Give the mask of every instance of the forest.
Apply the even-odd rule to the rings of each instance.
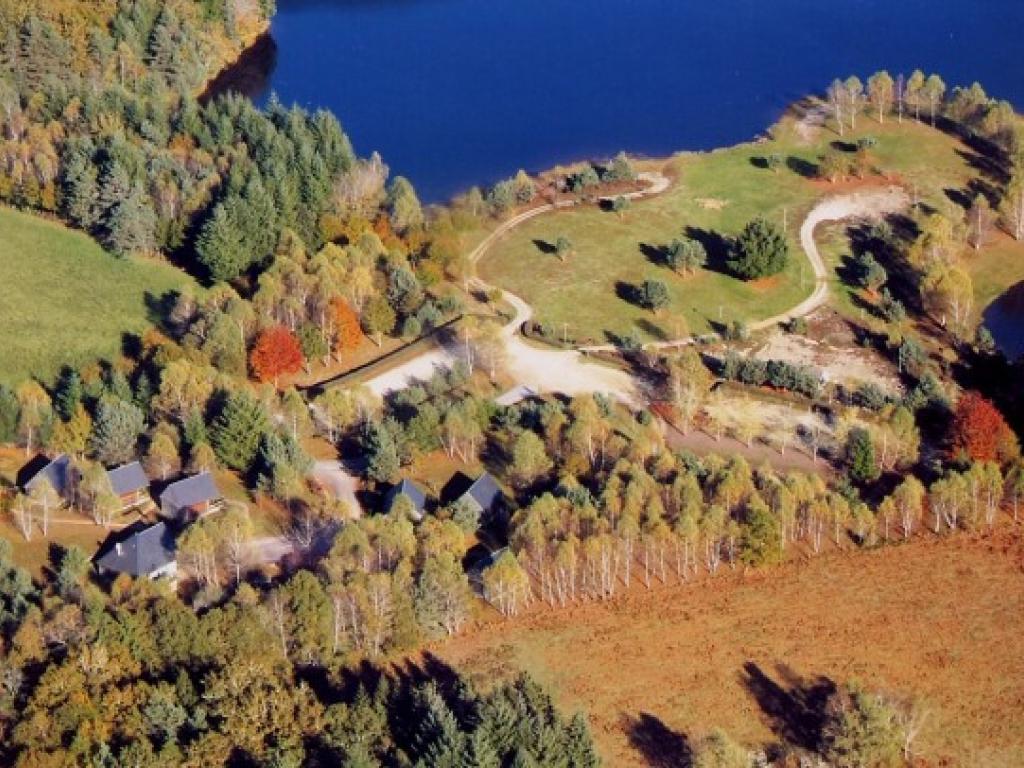
[[[17,564],[17,541],[0,543],[0,763],[22,766],[597,766],[600,760],[584,714],[562,712],[534,679],[479,686],[418,649],[470,630],[488,611],[512,620],[531,609],[558,611],[668,584],[693,584],[835,549],[863,550],[925,538],[988,533],[1017,519],[1024,496],[1024,467],[1017,435],[1020,365],[1004,358],[983,326],[976,329],[964,251],[980,249],[998,227],[1019,240],[1024,232],[1024,160],[1018,116],[976,86],[950,92],[938,76],[835,81],[824,99],[841,136],[866,115],[931,122],[975,144],[987,171],[960,215],[920,205],[907,220],[865,228],[847,276],[881,330],[862,341],[899,367],[899,391],[827,382],[813,366],[687,347],[665,351],[620,339],[614,360],[652,383],[653,403],[639,407],[599,394],[545,395],[499,406],[507,306],[499,295],[469,291],[465,239],[535,202],[546,190],[525,173],[426,211],[406,178],[391,178],[382,157],[358,158],[336,117],[274,102],[262,111],[240,95],[201,99],[205,84],[265,28],[274,7],[264,0],[111,0],[31,4],[0,2],[0,202],[86,231],[113,255],[164,259],[200,280],[200,288],[153,297],[154,328],[124,340],[123,356],[0,387],[0,444],[69,458],[74,483],[63,497],[53,485],[5,483],[0,505],[26,544],[46,535],[62,507],[109,528],[121,510],[107,483],[107,469],[139,459],[156,483],[210,470],[236,479],[249,500],[281,512],[304,552],[329,537],[327,551],[284,573],[251,566],[246,557],[257,526],[243,504],[181,529],[176,543],[182,586],[94,574],[90,551],[53,541],[38,576]],[[776,394],[831,420],[834,440],[808,429],[800,434],[816,471],[789,470],[673,447],[667,428],[725,433],[707,406],[721,396],[723,383]],[[835,689],[815,752],[836,765],[897,765],[912,760],[915,713],[851,682]],[[365,349],[410,343],[434,333],[449,333],[466,358],[380,400],[363,388],[307,384],[348,367]],[[384,494],[422,461],[443,458],[493,474],[504,503],[483,511],[433,492],[420,515],[404,497],[385,511]],[[635,171],[624,155],[562,174],[554,191],[594,203],[599,190],[614,191],[608,210],[624,222]],[[733,242],[728,268],[745,280],[775,275],[786,263],[785,241],[777,226],[758,217]],[[362,516],[309,481],[318,440],[340,456],[357,455],[371,514]],[[873,144],[827,151],[814,173],[825,184],[868,173]],[[691,758],[695,766],[750,766],[751,751],[714,731]],[[682,273],[703,270],[709,256],[693,238],[666,247],[666,265]],[[654,314],[669,302],[663,284],[641,284],[643,306]],[[733,437],[752,445],[758,427],[747,423]],[[573,260],[569,240],[552,247],[560,262]],[[738,322],[723,336],[741,342],[748,331]],[[798,318],[786,333],[805,334]]]

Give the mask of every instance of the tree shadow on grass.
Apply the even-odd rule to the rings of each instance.
[[[802,158],[794,156],[789,156],[786,161],[786,165],[790,170],[804,178],[809,179],[814,179],[818,177],[818,165]]]
[[[664,246],[654,245],[647,243],[639,243],[639,249],[642,255],[646,257],[652,264],[659,266],[665,266],[666,258],[666,250]]]
[[[669,334],[660,326],[646,318],[638,318],[635,323],[636,327],[641,331],[652,337],[654,339],[660,341],[665,341],[670,338]]]
[[[553,255],[557,253],[557,249],[554,244],[538,238],[532,240],[535,247],[542,253],[546,255]]]
[[[617,280],[614,287],[616,296],[620,299],[634,305],[637,303],[638,293],[638,288],[635,284],[629,283],[625,281]]]
[[[690,768],[693,759],[692,748],[686,735],[670,728],[659,718],[647,712],[642,712],[637,716],[624,716],[623,725],[631,746],[643,756],[647,764],[655,768]]]
[[[762,711],[764,721],[780,739],[786,743],[809,750],[816,750],[821,746],[822,731],[826,721],[826,708],[829,697],[837,690],[835,682],[826,677],[805,678],[784,664],[776,664],[775,671],[778,681],[769,676],[755,662],[746,662],[739,677],[741,683],[753,697]]]
[[[705,250],[707,255],[706,269],[725,274],[730,274],[728,267],[728,261],[731,248],[731,244],[729,239],[717,232],[699,227],[687,226],[684,232],[685,236],[701,243]]]
[[[857,147],[856,143],[839,140],[830,141],[830,147],[835,150],[847,153],[854,153],[857,151]]]

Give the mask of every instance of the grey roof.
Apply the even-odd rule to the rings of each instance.
[[[147,527],[137,528],[129,535],[118,540],[101,556],[95,562],[103,570],[129,574],[136,577],[149,575],[173,562],[175,558],[175,548],[173,535],[165,523],[159,522]]]
[[[64,498],[70,489],[71,460],[67,455],[61,454],[50,461],[31,477],[24,485],[24,491],[29,492],[40,483],[47,478],[57,494]]]
[[[503,494],[493,477],[485,471],[466,491],[461,498],[466,499],[467,497],[472,500],[485,512],[491,510],[494,505],[501,499]]]
[[[165,513],[175,516],[182,510],[202,503],[220,499],[221,495],[210,472],[204,472],[173,483],[165,488],[160,497],[160,504]]]
[[[388,493],[386,499],[386,508],[389,513],[399,496],[404,495],[410,499],[416,512],[421,514],[425,511],[426,501],[426,494],[416,483],[406,478],[399,483],[391,488]]]
[[[136,461],[107,471],[107,476],[113,493],[119,496],[147,488],[149,484],[149,480],[140,463]]]

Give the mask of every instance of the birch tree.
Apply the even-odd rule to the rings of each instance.
[[[883,70],[869,77],[868,84],[868,96],[873,106],[877,111],[879,123],[884,123],[884,116],[891,108],[894,97],[894,81],[887,71]]]

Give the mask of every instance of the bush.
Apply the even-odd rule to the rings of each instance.
[[[636,301],[640,306],[650,310],[656,312],[663,308],[669,303],[670,297],[667,287],[663,282],[655,280],[645,280],[638,288],[636,292]]]
[[[809,329],[807,320],[803,317],[793,317],[785,325],[785,329],[788,333],[802,335],[806,335]]]

